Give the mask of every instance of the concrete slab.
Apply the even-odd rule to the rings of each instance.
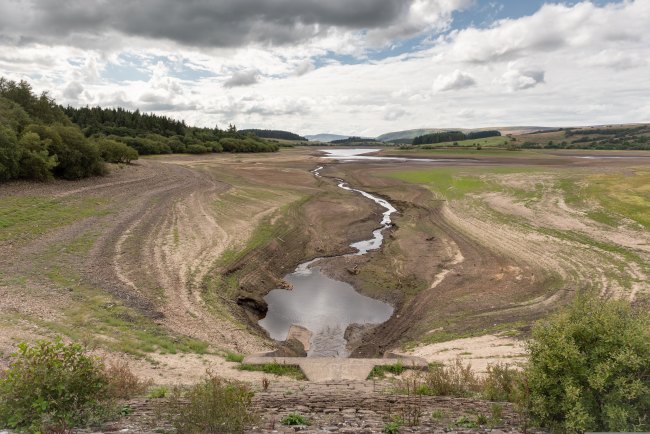
[[[365,359],[343,358],[309,357],[304,358],[298,357],[276,357],[261,355],[249,355],[244,358],[243,363],[258,365],[276,363],[299,367],[310,382],[349,381],[361,381],[366,379],[375,366],[393,365],[399,363],[410,369],[422,369],[427,367],[427,363],[424,359],[413,357],[400,357]]]

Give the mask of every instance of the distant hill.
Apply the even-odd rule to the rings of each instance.
[[[490,130],[499,130],[503,135],[510,134],[522,134],[540,131],[551,130],[557,128],[533,126],[517,126],[513,127],[492,127],[468,129],[469,128],[429,128],[406,130],[386,133],[377,137],[377,140],[386,142],[389,141],[396,143],[405,142],[419,136],[443,132],[454,131],[460,131],[465,133],[472,132]]]
[[[278,139],[286,140],[303,141],[307,141],[308,139],[304,137],[294,133],[288,131],[278,130],[254,129],[244,129],[239,131],[244,134],[248,133],[252,133],[261,138]]]
[[[311,135],[307,135],[305,136],[308,140],[313,141],[326,142],[330,142],[336,140],[343,140],[348,138],[351,136],[334,134],[323,133],[321,134]]]

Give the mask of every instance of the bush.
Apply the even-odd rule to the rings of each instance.
[[[210,152],[210,150],[204,146],[203,145],[195,144],[191,144],[193,145],[188,145],[186,149],[186,152],[192,154],[202,154]]]
[[[521,384],[521,372],[516,370],[508,365],[501,363],[488,365],[486,374],[482,381],[482,392],[481,394],[483,398],[492,401],[514,401],[517,397],[518,388]]]
[[[79,344],[65,344],[58,338],[55,342],[39,341],[33,346],[22,343],[18,345],[18,351],[12,355],[13,361],[8,369],[0,376],[0,425],[14,429],[24,429],[35,432],[54,427],[62,429],[83,424],[97,411],[101,410],[100,400],[107,390],[107,381],[103,373],[103,366],[99,361],[85,354],[84,350]],[[52,425],[44,427],[45,422]]]
[[[143,394],[152,383],[149,381],[143,381],[132,372],[127,362],[121,361],[111,363],[105,368],[104,373],[107,384],[107,395],[112,398],[123,399],[129,399],[135,396]]]
[[[620,301],[605,301],[579,296],[571,305],[546,321],[539,323],[533,328],[532,339],[529,345],[530,361],[525,373],[528,393],[526,404],[530,415],[534,422],[561,432],[574,433],[588,431],[641,431],[650,429],[650,323],[647,314],[634,312],[627,303]]]
[[[101,157],[105,161],[111,163],[123,163],[128,164],[132,161],[138,159],[138,152],[134,149],[123,143],[114,140],[106,139],[99,139],[97,142]]]
[[[423,382],[419,387],[418,393],[426,395],[466,397],[473,396],[479,393],[481,389],[481,382],[472,370],[470,365],[463,366],[462,361],[457,358],[455,362],[447,366],[442,366],[436,365],[430,366],[428,371],[424,375]]]
[[[190,389],[184,394],[176,387],[168,403],[168,416],[172,418],[174,425],[179,432],[188,433],[243,433],[246,426],[257,422],[257,417],[252,408],[252,398],[254,394],[247,385],[241,383],[228,381],[208,373],[208,377]]]

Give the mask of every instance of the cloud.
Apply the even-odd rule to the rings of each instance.
[[[82,93],[84,91],[84,87],[80,83],[76,82],[70,82],[65,88],[63,92],[63,96],[67,99],[76,101]]]
[[[545,71],[538,69],[520,69],[511,64],[506,72],[502,75],[502,80],[508,87],[512,91],[524,90],[527,89],[532,88],[540,84],[544,83],[545,75]]]
[[[246,86],[250,86],[256,84],[259,80],[259,75],[258,71],[254,70],[244,71],[238,72],[232,75],[229,79],[224,82],[224,87],[229,88]]]
[[[476,80],[469,74],[457,69],[450,74],[446,75],[439,75],[435,81],[433,87],[435,91],[441,92],[453,90],[459,90],[474,86],[476,85]]]
[[[49,0],[16,0],[0,4],[0,36],[12,38],[17,41],[30,41],[53,43],[64,40],[69,44],[105,43],[105,37],[117,34],[151,39],[168,40],[184,45],[202,47],[239,47],[249,45],[282,45],[298,43],[329,36],[333,33],[351,31],[369,31],[372,39],[384,42],[386,38],[413,36],[448,23],[452,12],[470,4],[470,0],[329,0],[225,0],[217,1],[195,0],[147,0],[113,3],[103,0],[70,0],[53,2]]]
[[[455,60],[478,63],[489,63],[499,61],[510,61],[537,53],[550,53],[566,48],[600,47],[615,46],[625,41],[626,45],[639,41],[643,34],[647,32],[647,23],[650,18],[650,1],[638,0],[633,2],[612,3],[600,8],[593,3],[586,1],[570,6],[562,4],[546,4],[535,14],[517,19],[506,19],[498,21],[488,28],[469,28],[452,32],[446,39],[447,57]]]
[[[391,107],[393,108],[389,108],[384,112],[383,119],[387,121],[394,121],[399,119],[403,117],[407,114],[407,111],[402,108],[398,107]]]

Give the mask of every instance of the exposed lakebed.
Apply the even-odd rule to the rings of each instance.
[[[318,264],[329,258],[317,258],[310,261],[300,264],[293,273],[285,276],[285,280],[293,286],[292,290],[274,289],[265,297],[268,307],[267,316],[258,322],[269,334],[271,338],[280,341],[286,340],[292,325],[300,326],[311,332],[308,356],[347,357],[349,354],[344,333],[350,324],[364,325],[373,324],[380,324],[388,320],[393,313],[393,307],[386,303],[360,294],[350,284],[333,279],[323,274]],[[357,251],[349,255],[363,255],[372,250],[379,249],[383,242],[383,232],[391,226],[391,216],[396,210],[388,201],[372,194],[349,186],[344,180],[337,180],[337,184],[341,188],[363,196],[384,208],[379,228],[374,231],[372,238],[351,244]],[[372,149],[334,149],[325,151],[329,157],[345,159],[376,151]],[[312,172],[317,177],[321,177],[319,167]]]

